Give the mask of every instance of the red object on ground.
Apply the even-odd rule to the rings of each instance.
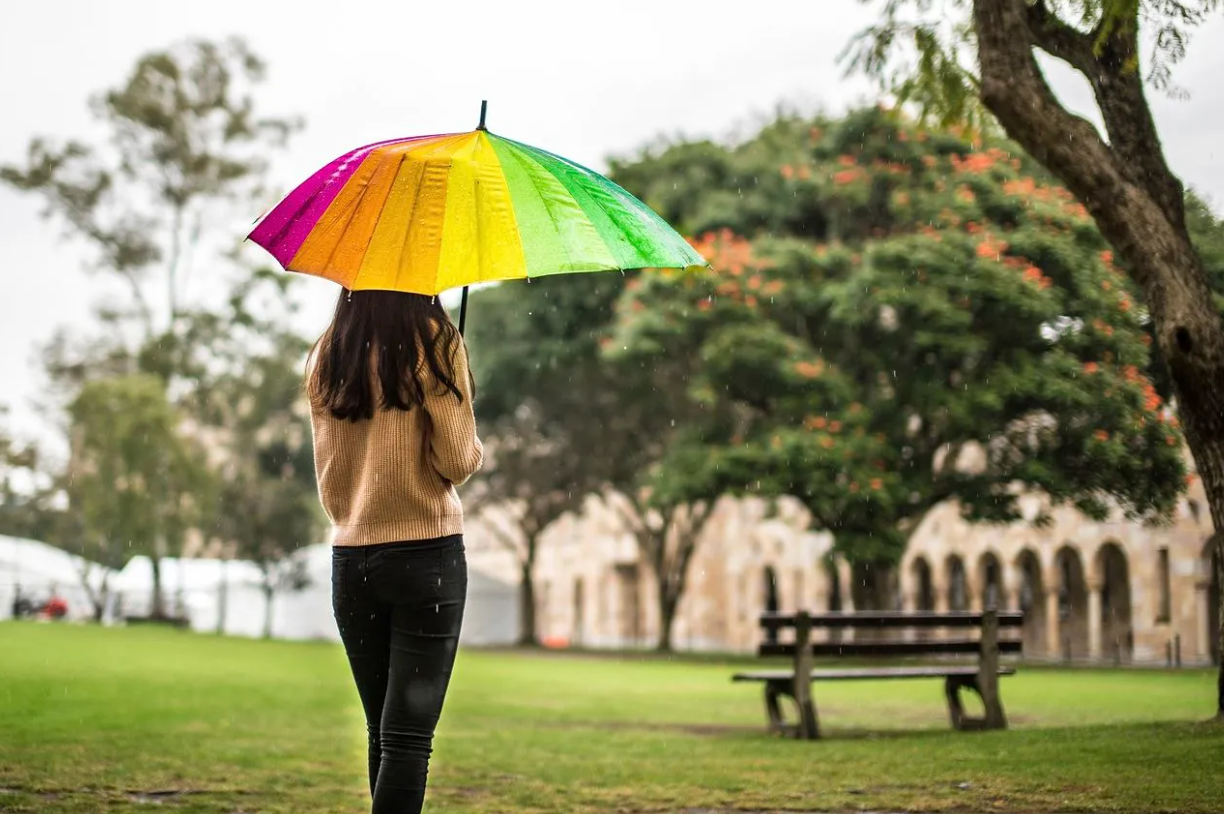
[[[68,606],[65,600],[59,597],[53,597],[48,601],[44,607],[44,612],[50,619],[60,619],[67,615]]]

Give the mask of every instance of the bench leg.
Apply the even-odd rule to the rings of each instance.
[[[983,693],[977,676],[948,676],[945,681],[945,690],[952,727],[960,731],[976,731],[994,729],[1004,729],[1008,726],[1001,702],[997,693]],[[985,712],[983,717],[974,717],[966,714],[960,696],[961,690],[970,690],[982,698]]]
[[[819,738],[818,720],[814,703],[808,692],[803,700],[796,699],[793,686],[790,680],[766,682],[764,688],[766,709],[769,722],[769,731],[773,734],[801,739],[815,740]],[[787,722],[782,707],[782,698],[790,699],[796,706],[797,720],[793,723]]]
[[[769,722],[769,730],[771,734],[785,735],[787,728],[784,722],[780,705],[780,697],[787,692],[785,686],[769,680],[764,687],[766,709]]]
[[[797,736],[803,739],[812,740],[819,739],[819,726],[814,702],[811,696],[810,681],[804,680],[796,683],[795,692],[795,697],[798,719],[798,731]]]

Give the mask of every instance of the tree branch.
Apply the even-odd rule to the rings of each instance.
[[[1064,22],[1048,9],[1043,0],[1039,0],[1026,9],[1026,21],[1034,45],[1066,63],[1081,73],[1091,85],[1109,137],[1109,147],[1119,171],[1153,198],[1180,230],[1185,230],[1184,191],[1182,184],[1167,165],[1150,109],[1145,97],[1139,65],[1139,10],[1137,4],[1125,22],[1117,22],[1104,32],[1099,25],[1093,32],[1081,32]]]
[[[1065,23],[1047,8],[1044,0],[1039,0],[1028,7],[1026,13],[1026,20],[1034,45],[1056,58],[1062,60],[1086,76],[1096,68],[1096,57],[1094,51],[1095,34],[1082,32]]]
[[[1011,137],[1060,178],[1093,215],[1105,236],[1126,256],[1134,257],[1153,250],[1177,254],[1182,246],[1153,247],[1141,245],[1152,238],[1150,232],[1135,228],[1135,217],[1124,214],[1126,210],[1145,209],[1139,217],[1146,222],[1163,219],[1158,203],[1124,176],[1113,153],[1090,122],[1067,111],[1055,98],[1035,59],[1026,0],[974,0],[974,17],[982,78],[981,99],[1003,125]],[[1141,265],[1134,269],[1137,281],[1152,295],[1151,270]]]

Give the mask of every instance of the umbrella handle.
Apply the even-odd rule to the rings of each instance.
[[[464,334],[466,319],[466,314],[468,302],[469,288],[468,286],[463,286],[458,330],[461,336]]]

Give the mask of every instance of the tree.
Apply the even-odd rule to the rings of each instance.
[[[1069,194],[1026,172],[1025,162],[1004,144],[976,148],[952,134],[918,128],[883,110],[865,110],[833,125],[784,118],[725,156],[728,187],[757,187],[741,211],[723,210],[711,221],[699,200],[678,218],[703,236],[696,242],[716,273],[648,272],[623,303],[615,347],[644,366],[687,364],[670,375],[688,382],[693,400],[705,406],[661,463],[655,482],[693,501],[726,492],[800,498],[818,526],[834,531],[836,547],[858,566],[887,567],[899,557],[910,534],[932,506],[954,498],[970,520],[1009,522],[1023,519],[1018,496],[1032,489],[1099,519],[1118,507],[1135,519],[1160,520],[1172,509],[1185,477],[1176,425],[1144,372],[1150,359],[1145,332],[1110,252]],[[647,158],[639,173],[664,189],[672,181]],[[804,201],[804,220],[784,211],[792,200]],[[779,205],[761,205],[771,193]]]
[[[180,413],[167,400],[164,381],[144,373],[124,377],[91,381],[84,386],[69,407],[71,453],[66,486],[71,508],[79,514],[86,551],[106,568],[119,569],[135,553],[145,553],[151,557],[153,571],[152,618],[166,617],[161,588],[160,557],[197,524],[209,503],[209,481],[201,450],[182,432]]]
[[[273,602],[277,589],[299,590],[308,586],[304,573],[290,558],[294,552],[315,542],[322,526],[317,497],[309,421],[301,395],[300,362],[304,353],[303,341],[291,335],[274,352],[248,360],[218,385],[212,397],[230,413],[219,423],[226,439],[224,459],[220,465],[222,482],[213,534],[239,557],[254,562],[262,574],[261,588],[265,596],[264,637],[271,637]]]
[[[1221,7],[1218,0],[1143,2],[1136,0],[958,0],[949,6],[959,16],[948,26],[931,17],[929,3],[885,0],[879,23],[864,33],[849,65],[875,77],[903,101],[917,102],[928,114],[950,119],[963,117],[979,101],[1019,145],[1056,175],[1090,214],[1139,289],[1173,385],[1177,409],[1206,492],[1215,529],[1224,528],[1224,355],[1224,322],[1190,233],[1183,186],[1167,164],[1146,94],[1148,88],[1170,90],[1172,66],[1184,56],[1191,31]],[[1057,99],[1041,70],[1038,54],[1059,60],[1084,77],[1092,88],[1104,128],[1104,135],[1089,121],[1068,111]],[[1218,681],[1217,718],[1224,720],[1224,664]],[[966,50],[976,52],[976,72],[959,58]],[[1141,36],[1146,32],[1154,46],[1144,55]]]
[[[606,274],[503,285],[474,294],[468,334],[477,386],[476,407],[487,449],[486,464],[470,488],[469,508],[479,511],[498,506],[516,527],[505,530],[489,512],[491,530],[514,555],[520,571],[520,645],[538,643],[534,571],[539,542],[545,529],[566,513],[579,510],[586,496],[601,491],[607,479],[608,445],[603,439],[614,391],[598,362],[598,336],[610,318],[620,279]]]
[[[534,646],[539,643],[534,575],[540,540],[545,530],[560,517],[579,510],[586,494],[575,487],[581,475],[582,458],[565,432],[541,425],[542,412],[537,403],[522,405],[516,413],[490,422],[485,430],[486,458],[484,469],[473,486],[469,510],[484,514],[486,525],[497,541],[513,555],[519,571],[519,629],[517,645]],[[510,529],[503,526],[502,519],[510,521]]]
[[[37,445],[31,442],[24,442],[13,435],[7,427],[8,408],[0,404],[0,534],[29,539],[46,540],[57,535],[58,530],[63,526],[63,509],[55,504],[53,478]]]
[[[257,196],[268,157],[299,125],[293,120],[260,117],[255,111],[252,90],[264,77],[265,66],[241,39],[231,39],[222,44],[195,40],[141,57],[125,83],[92,100],[93,114],[110,132],[109,147],[93,147],[75,140],[58,146],[42,136],[30,142],[25,165],[0,167],[0,180],[43,199],[45,215],[63,223],[69,235],[94,249],[92,269],[118,278],[126,286],[128,301],[120,308],[103,310],[103,316],[118,323],[136,322],[141,350],[152,355],[156,339],[174,338],[185,307],[195,248],[220,205]],[[156,360],[149,358],[144,366],[156,367]]]
[[[96,146],[73,140],[59,145],[43,137],[31,140],[23,166],[0,166],[0,181],[42,199],[45,215],[63,225],[68,236],[91,249],[90,270],[120,281],[125,297],[99,305],[98,312],[106,327],[101,335],[82,339],[62,332],[47,349],[45,361],[53,382],[69,402],[87,381],[109,375],[151,374],[163,379],[186,407],[207,378],[210,357],[195,331],[213,315],[217,304],[191,291],[190,280],[202,240],[227,206],[247,205],[263,195],[261,185],[269,155],[300,125],[292,119],[264,117],[256,112],[253,90],[264,78],[265,66],[240,39],[220,43],[194,40],[142,56],[125,82],[92,100],[93,115],[108,131],[108,139]],[[210,273],[219,275],[224,255],[210,261]],[[165,552],[160,546],[149,552],[156,562]],[[227,245],[204,242],[205,247],[228,249]],[[239,271],[238,287],[248,272]]]
[[[657,647],[670,650],[673,617],[685,587],[689,565],[713,500],[692,504],[686,499],[677,503],[653,481],[654,463],[664,454],[673,435],[685,426],[684,408],[689,404],[683,384],[666,365],[615,364],[606,353],[616,302],[627,281],[619,274],[563,276],[483,291],[474,298],[470,337],[479,386],[477,406],[487,442],[488,460],[471,493],[471,506],[499,505],[518,527],[512,535],[493,521],[493,534],[514,553],[520,568],[521,643],[536,641],[533,574],[539,540],[545,529],[564,514],[579,510],[587,496],[603,496],[632,534],[645,564],[655,579],[661,622]]]
[[[661,352],[647,358],[628,352],[616,334],[613,314],[600,343],[606,389],[616,396],[602,422],[605,444],[614,447],[601,452],[606,503],[618,513],[625,528],[633,535],[641,561],[652,577],[659,622],[655,644],[658,651],[671,651],[675,619],[688,585],[690,568],[706,526],[722,493],[714,487],[703,491],[675,487],[674,472],[688,468],[686,440],[697,436],[711,419],[705,402],[693,398],[689,385],[693,370],[693,358]],[[646,312],[651,302],[632,298],[643,282],[636,273],[627,283],[621,298],[630,297],[626,306],[635,316]]]
[[[192,313],[184,322],[184,348],[207,348],[197,363],[197,384],[189,399],[202,431],[211,439],[212,457],[219,488],[208,533],[225,557],[235,556],[254,562],[260,570],[265,602],[264,636],[271,636],[274,597],[278,590],[301,590],[309,581],[293,553],[317,540],[323,518],[318,504],[308,409],[301,388],[308,343],[290,327],[290,317],[297,307],[290,291],[299,279],[270,269],[256,269],[234,286],[223,310]],[[226,583],[222,580],[218,630],[224,631]]]

